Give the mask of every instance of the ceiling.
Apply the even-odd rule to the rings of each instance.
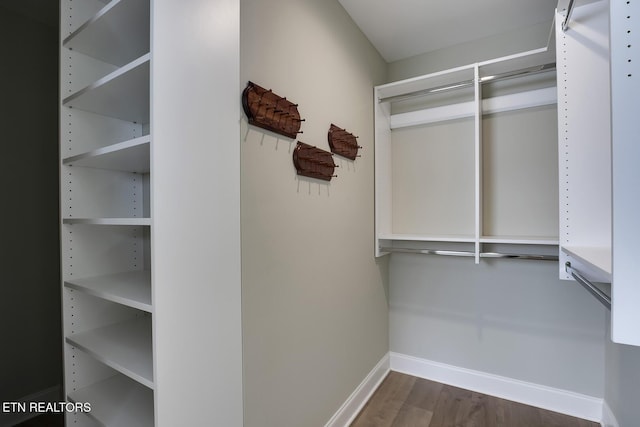
[[[551,24],[558,0],[367,0],[338,0],[386,61],[390,62],[477,39],[513,31],[545,22]]]

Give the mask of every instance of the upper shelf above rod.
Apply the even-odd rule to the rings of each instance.
[[[396,102],[423,96],[471,87],[475,84],[473,79],[469,79],[453,83],[440,85],[433,87],[393,96],[379,98],[379,102]],[[480,84],[491,83],[504,80],[547,72],[556,71],[556,64],[555,62],[514,70],[492,75],[480,77]]]

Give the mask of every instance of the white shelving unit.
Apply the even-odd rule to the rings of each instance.
[[[65,374],[65,393],[70,401],[91,402],[91,414],[67,414],[67,425],[154,425],[154,393],[153,308],[150,251],[151,245],[150,184],[151,179],[150,90],[150,0],[114,0],[107,2],[91,0],[61,0],[61,153],[62,259]]]
[[[560,278],[567,279],[572,278],[565,270],[565,263],[569,262],[596,281],[611,282],[611,143],[609,71],[609,33],[608,2],[600,1],[587,4],[579,4],[573,9],[572,20],[585,23],[580,25],[572,25],[565,33],[559,25],[556,29],[556,38],[559,68],[563,70],[558,80],[563,82],[558,87],[559,99],[564,108],[559,110],[559,167],[560,225]],[[556,20],[563,21],[566,12],[559,8]]]
[[[640,229],[637,219],[640,212],[640,203],[637,194],[640,178],[637,161],[640,157],[637,141],[639,126],[635,112],[640,108],[640,85],[638,81],[638,17],[640,5],[637,1],[577,1],[566,32],[557,31],[558,51],[564,52],[559,58],[564,70],[563,85],[559,85],[559,98],[565,106],[559,113],[560,157],[560,169],[561,279],[573,278],[564,268],[567,262],[588,281],[610,283],[611,337],[614,342],[640,346],[640,312],[637,308],[640,301],[640,288],[638,284],[640,269],[634,252]],[[567,5],[559,5],[557,20],[564,20]]]
[[[400,248],[422,242],[434,249],[444,248],[467,256],[470,250],[478,263],[483,256],[484,245],[527,245],[539,248],[558,245],[557,226],[556,170],[557,158],[556,111],[557,95],[554,73],[531,73],[531,68],[555,63],[554,52],[544,48],[379,86],[374,91],[376,110],[376,256],[388,254],[384,248]],[[534,145],[520,135],[528,127],[541,138]],[[511,79],[499,81],[495,77],[508,75]]]
[[[240,181],[228,178],[240,174],[239,130],[239,0],[192,0],[187,8],[182,2],[150,0],[61,0],[60,93],[60,182],[64,371],[64,387],[67,400],[91,403],[91,413],[66,414],[68,426],[165,426],[202,424],[202,408],[215,413],[219,425],[242,425],[242,369],[240,275]]]

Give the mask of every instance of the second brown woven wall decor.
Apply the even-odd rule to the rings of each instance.
[[[333,160],[333,156],[331,153],[313,146],[298,141],[293,153],[293,162],[298,175],[329,181],[335,176],[334,171],[337,166]]]
[[[243,109],[248,119],[249,124],[266,129],[293,139],[300,133],[301,122],[305,119],[301,119],[298,110],[298,105],[276,94],[271,90],[266,89],[249,81],[242,94],[242,103]]]
[[[347,131],[331,123],[328,133],[328,140],[331,152],[352,160],[355,160],[358,155],[358,149],[363,148],[356,143],[358,137]]]

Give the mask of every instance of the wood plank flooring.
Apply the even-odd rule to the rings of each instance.
[[[514,402],[426,380],[395,372],[390,373],[351,425],[351,427],[600,427],[598,423],[588,421]]]

